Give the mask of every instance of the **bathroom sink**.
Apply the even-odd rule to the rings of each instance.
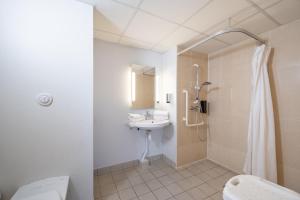
[[[143,121],[131,122],[129,124],[130,127],[134,127],[145,130],[150,130],[159,129],[169,125],[170,123],[170,121],[168,120],[141,120]]]

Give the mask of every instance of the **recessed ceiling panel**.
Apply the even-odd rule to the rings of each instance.
[[[120,45],[121,44],[129,46],[141,48],[146,49],[152,49],[150,48],[154,45],[153,44],[137,40],[127,37],[122,37],[120,41]]]
[[[141,0],[117,0],[117,1],[131,6],[136,7],[140,4]]]
[[[96,31],[95,29],[94,34],[94,38],[99,39],[110,42],[117,43],[118,43],[118,42],[120,38],[120,36],[118,35],[105,32],[101,31]]]
[[[102,1],[97,1],[94,12],[94,28],[118,34],[122,33],[127,25],[134,14],[135,13],[135,9],[123,5],[110,0],[100,0]]]
[[[250,6],[250,4],[245,0],[213,0],[206,6],[198,12],[198,13],[185,23],[185,25],[191,28],[193,28],[201,32],[203,32],[214,25],[215,25],[232,16],[236,13],[245,8]]]
[[[259,6],[260,7],[264,9],[270,6],[274,5],[279,2],[283,0],[252,0],[252,2],[253,2]]]
[[[196,32],[186,28],[182,27],[178,29],[164,40],[159,43],[163,45],[163,46],[172,47],[179,45],[186,42],[190,40],[196,36],[200,34]]]
[[[173,21],[178,23],[182,23],[198,10],[203,7],[206,3],[210,1],[211,0],[157,0],[144,0],[144,1],[141,6],[141,10],[142,9],[156,15],[168,20]]]
[[[237,25],[235,26],[242,28],[243,28],[255,34],[259,34],[272,29],[278,26],[276,24],[268,18],[262,14],[258,14],[248,19]]]
[[[219,41],[212,39],[201,45],[191,50],[194,51],[202,53],[206,53],[208,54],[219,50],[226,47],[227,45],[228,47],[228,45]]]
[[[168,34],[170,34],[178,27],[176,24],[170,23],[159,18],[140,11],[139,11],[134,18],[125,33],[126,36],[139,40],[151,43],[157,43],[161,40]]]
[[[282,24],[284,24],[288,23],[292,21],[300,18],[300,0],[284,0],[279,3],[271,7],[266,10],[269,14]]]
[[[255,34],[259,34],[275,28],[278,26],[274,21],[285,24],[300,18],[300,0],[81,0],[79,1],[95,4],[94,21],[94,36],[99,39],[112,42],[117,42],[128,46],[132,46],[149,49],[160,52],[166,51],[175,46],[188,46],[194,44],[206,35],[212,34],[225,28],[229,25],[233,27],[241,27]],[[197,48],[201,52],[209,53],[224,47],[229,44],[234,44],[249,38],[241,33],[228,33]],[[266,12],[269,16],[265,16]]]

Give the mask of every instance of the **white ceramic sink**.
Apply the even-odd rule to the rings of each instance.
[[[150,130],[159,129],[169,125],[170,123],[170,121],[168,120],[141,120],[143,121],[131,122],[129,124],[130,127],[134,127],[145,130]]]

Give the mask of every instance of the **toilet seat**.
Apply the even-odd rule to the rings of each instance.
[[[69,177],[67,176],[62,176],[60,177],[54,177],[45,179],[28,184],[21,187],[20,187],[11,199],[12,200],[65,200],[67,195],[69,181]]]
[[[239,176],[232,177],[226,184],[223,191],[223,199],[226,200],[300,200],[300,194],[293,191],[284,187],[278,185],[264,179],[255,176],[249,175],[237,175]]]

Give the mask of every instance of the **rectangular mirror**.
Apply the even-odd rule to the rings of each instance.
[[[132,73],[131,78],[131,85],[132,105],[131,103],[132,108],[137,109],[145,109],[154,108],[155,104],[155,92],[156,72],[155,67],[138,65],[131,65],[131,69]]]

